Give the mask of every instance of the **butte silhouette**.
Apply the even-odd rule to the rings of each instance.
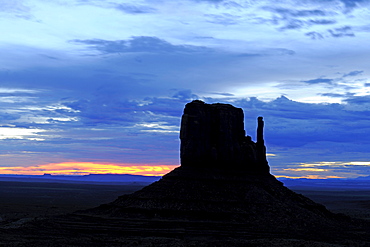
[[[306,238],[334,237],[342,234],[350,223],[348,218],[330,212],[324,206],[288,189],[270,173],[270,169],[266,157],[266,151],[263,134],[264,122],[262,117],[258,117],[257,138],[256,142],[252,141],[251,137],[246,135],[244,128],[244,117],[243,110],[228,104],[207,104],[196,99],[190,103],[186,104],[182,118],[180,134],[181,144],[180,150],[181,166],[166,174],[158,181],[132,194],[121,196],[113,202],[85,212],[96,215],[108,215],[109,217],[150,219],[154,221],[168,220],[190,224],[198,222],[199,226],[192,225],[193,229],[198,229],[199,234],[213,231],[221,234],[234,234],[249,235],[258,234],[301,237]],[[210,223],[205,227],[201,227],[205,222]]]

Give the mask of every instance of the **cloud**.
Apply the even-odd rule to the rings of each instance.
[[[129,14],[142,14],[155,13],[156,11],[156,9],[148,6],[137,5],[123,4],[117,4],[115,7],[117,10],[122,11]]]
[[[358,7],[362,4],[368,4],[368,1],[364,0],[340,0],[340,2],[342,2],[344,4],[346,12],[349,12]]]
[[[239,23],[240,16],[233,15],[228,13],[225,13],[221,14],[208,14],[204,15],[208,18],[208,22],[215,24],[219,24],[227,26],[228,25],[235,25]]]
[[[97,39],[85,40],[71,40],[70,43],[82,44],[86,45],[96,50],[106,54],[115,53],[135,53],[139,52],[160,53],[168,53],[179,52],[184,53],[205,52],[209,52],[212,50],[205,47],[189,45],[174,45],[164,40],[160,39],[156,37],[140,36],[141,37],[133,37],[128,40],[119,40],[113,41]]]
[[[331,20],[321,19],[319,20],[309,20],[309,23],[317,25],[326,25],[338,23],[334,20]]]
[[[356,76],[360,75],[365,71],[360,70],[362,71],[358,70],[355,70],[357,71],[352,71],[348,73],[343,75],[343,77]]]
[[[282,171],[278,171],[278,173],[285,173],[283,172],[291,173],[294,177],[298,177],[315,178],[315,177],[320,178],[354,178],[358,177],[362,175],[366,175],[366,173],[370,168],[370,162],[314,162],[312,163],[302,163],[297,166],[293,168],[286,168]],[[309,175],[306,174],[309,173]]]
[[[352,27],[348,26],[344,26],[344,27],[332,29],[329,29],[328,31],[331,35],[331,36],[336,38],[347,37],[354,37],[355,35],[352,30]]]
[[[319,83],[327,84],[331,84],[333,83],[333,79],[317,78],[318,79],[314,79],[303,81],[304,82],[310,84],[321,84]]]
[[[189,101],[199,98],[197,95],[193,94],[191,90],[183,90],[176,92],[173,96],[173,98],[176,98],[182,100],[187,100]]]
[[[352,27],[348,26],[346,26],[339,28],[329,29],[325,32],[319,33],[321,32],[314,32],[316,31],[305,33],[305,35],[310,37],[311,39],[318,40],[322,39],[325,37],[341,38],[344,37],[354,37],[355,35],[353,31],[352,32]],[[332,22],[328,21],[325,23],[323,22],[322,24],[334,24],[337,22]]]
[[[305,33],[305,35],[310,37],[311,39],[318,40],[323,39],[324,37],[321,33],[317,32],[307,32],[309,33]]]
[[[269,7],[271,8],[265,8],[279,14],[285,18],[288,18],[289,16],[296,17],[303,17],[322,16],[327,16],[328,14],[327,12],[320,10],[297,10],[282,8],[273,8]]]
[[[286,8],[278,7],[265,7],[264,9],[278,15],[274,17],[272,24],[279,25],[284,24],[278,30],[299,29],[309,27],[315,25],[329,25],[334,24],[338,21],[331,19],[324,19],[321,17],[332,16],[332,15],[329,11],[325,11],[318,9],[307,9],[295,10]]]
[[[256,116],[258,113],[266,118],[266,122],[270,122],[269,126],[266,130],[274,145],[285,146],[305,145],[309,143],[329,141],[334,142],[365,142],[370,144],[363,135],[370,129],[363,124],[368,121],[367,110],[357,111],[348,110],[348,106],[337,104],[314,104],[295,102],[283,96],[269,102],[263,102],[253,98],[245,101],[237,101],[237,105],[243,107],[246,113],[250,113]],[[369,98],[356,97],[352,100],[348,100],[347,103],[352,104],[363,104]],[[353,119],[356,119],[356,124],[354,125]],[[283,142],[278,140],[284,140]]]
[[[31,13],[31,8],[25,4],[24,5],[24,1],[18,0],[6,1],[8,0],[0,0],[0,12],[7,13],[5,14],[11,15],[17,18],[20,18],[28,20],[34,19],[34,17]]]
[[[355,95],[355,93],[348,93],[348,92],[343,94],[335,93],[323,93],[319,95],[326,96],[336,98],[345,98],[350,97]]]
[[[367,96],[353,96],[348,98],[344,100],[345,102],[351,105],[364,106],[369,106],[370,104],[370,95],[365,95]],[[369,108],[368,110],[370,110]]]

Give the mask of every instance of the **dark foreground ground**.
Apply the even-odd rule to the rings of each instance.
[[[82,246],[370,246],[369,242],[359,242],[348,240],[344,242],[299,240],[267,233],[258,233],[258,239],[251,236],[244,238],[233,238],[233,234],[238,235],[238,225],[233,226],[229,229],[223,229],[222,224],[202,223],[205,225],[191,226],[186,222],[177,222],[173,228],[174,222],[166,221],[160,221],[146,222],[138,220],[133,221],[127,220],[115,220],[86,218],[82,216],[71,215],[67,217],[58,215],[70,214],[78,210],[90,208],[115,200],[118,196],[136,191],[147,184],[125,184],[117,185],[101,184],[45,183],[19,182],[0,182],[0,246],[41,246]],[[349,216],[370,221],[370,190],[353,190],[326,188],[293,188],[291,189],[306,196],[315,201],[324,205],[334,213],[343,213]],[[152,234],[140,232],[122,232],[118,227],[123,224],[130,225],[129,229],[145,228],[148,223],[148,229],[159,229]],[[44,218],[49,229],[41,232],[39,236],[34,234]],[[219,236],[224,230],[231,235],[227,238]],[[191,238],[187,238],[186,230],[192,232]],[[249,229],[239,229],[242,235]],[[203,235],[202,229],[209,229]],[[214,236],[213,240],[209,239],[210,235]],[[32,223],[38,218],[37,224]],[[74,229],[68,232],[67,228]],[[52,237],[56,232],[58,236]],[[59,227],[63,225],[63,230]],[[96,233],[92,232],[96,228]]]

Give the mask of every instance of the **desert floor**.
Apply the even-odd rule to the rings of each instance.
[[[111,202],[121,195],[131,193],[142,188],[146,184],[120,184],[122,185],[96,184],[56,183],[16,182],[0,182],[0,226],[9,226],[17,228],[17,224],[21,225],[34,219],[60,215],[71,213],[77,210],[92,208],[104,203]],[[357,190],[327,189],[323,188],[313,190],[306,187],[302,188],[290,188],[296,192],[304,195],[315,201],[324,205],[333,212],[346,214],[352,217],[364,219],[370,221],[370,190]],[[156,246],[226,246],[247,246],[280,246],[351,246],[351,242],[343,245],[327,244],[320,242],[315,242],[290,239],[265,239],[249,240],[246,242],[214,242],[202,245],[204,241],[198,240],[194,242],[189,241],[184,244],[184,240],[174,239],[154,239],[144,238],[124,239],[124,243],[121,237],[116,239],[116,245],[114,245],[111,238],[105,242],[105,245],[98,244],[97,246],[150,246],[157,241]],[[29,242],[34,236],[33,235],[23,236],[24,245],[21,241],[17,241],[17,234],[13,233],[8,236],[14,244],[10,245],[6,244],[8,240],[4,239],[0,242],[0,246],[38,246],[41,243],[36,241],[34,245],[30,245]],[[64,240],[56,239],[54,243],[42,242],[42,244],[51,244],[48,246],[71,246]],[[366,246],[367,242],[356,246]],[[90,239],[86,244],[95,242]],[[5,238],[9,235],[1,235]],[[54,245],[57,241],[60,245]]]

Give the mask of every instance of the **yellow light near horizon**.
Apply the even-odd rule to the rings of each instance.
[[[137,164],[120,164],[102,163],[80,162],[64,162],[62,163],[53,163],[33,166],[23,167],[19,166],[17,167],[0,167],[0,174],[8,174],[31,175],[42,175],[46,173],[56,175],[77,175],[100,174],[130,174],[134,175],[155,176],[162,176],[167,173],[179,166],[177,165],[159,165]]]
[[[370,162],[347,162],[349,163],[344,163],[350,165],[367,166],[370,166]]]
[[[291,176],[279,175],[274,176],[278,178],[282,178],[299,179],[303,178],[308,179],[321,179],[338,178],[344,178],[346,177],[334,176],[317,175],[313,175],[297,176]]]
[[[324,162],[306,163],[300,163],[299,167],[309,167],[326,166],[338,167],[345,166],[370,166],[370,162],[368,161],[364,162],[360,161],[355,161],[351,162]]]

